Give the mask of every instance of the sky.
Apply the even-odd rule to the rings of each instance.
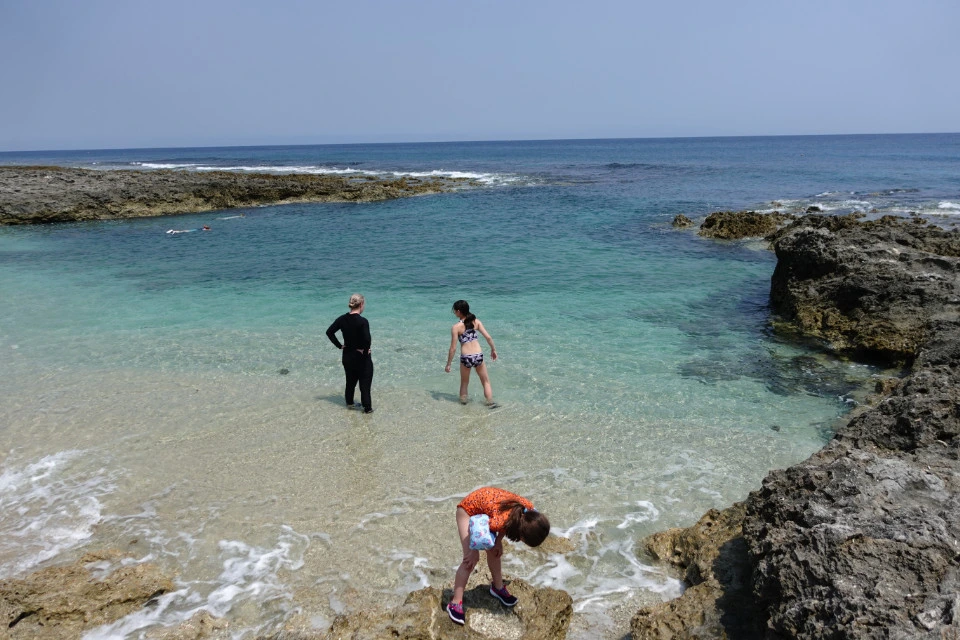
[[[660,0],[512,2],[401,1],[97,0],[0,0],[0,151],[370,142],[947,132],[960,132],[960,0]]]

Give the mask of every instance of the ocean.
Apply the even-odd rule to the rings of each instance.
[[[374,203],[291,204],[147,219],[0,228],[0,578],[14,577],[103,548],[119,548],[176,576],[176,588],[153,609],[89,633],[86,638],[137,638],[154,626],[178,624],[201,607],[228,619],[238,639],[274,630],[299,615],[324,628],[338,614],[400,604],[408,592],[426,586],[449,587],[461,555],[454,515],[458,499],[479,485],[501,486],[531,499],[575,549],[565,554],[513,546],[504,557],[505,574],[570,592],[575,602],[570,638],[623,637],[629,617],[641,606],[680,595],[679,576],[647,557],[639,541],[647,534],[695,522],[703,512],[744,499],[771,469],[792,465],[820,448],[877,377],[894,373],[838,358],[773,333],[767,293],[776,258],[762,240],[714,241],[670,225],[680,212],[695,219],[717,210],[863,212],[869,216],[916,214],[950,229],[960,222],[960,134],[443,143],[0,153],[0,164],[48,164],[99,169],[327,173],[361,177],[444,176],[474,179],[457,192]],[[375,365],[372,416],[344,409],[340,355],[323,334],[356,291],[366,296]],[[466,299],[498,344],[499,359],[488,366],[498,409],[487,409],[475,376],[466,407],[457,402],[458,375],[443,373],[457,299]],[[209,232],[167,234],[208,224]]]

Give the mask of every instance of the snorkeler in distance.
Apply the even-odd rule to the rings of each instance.
[[[177,230],[171,229],[166,232],[168,234],[176,234],[187,233],[197,231],[208,231],[212,229],[208,225],[204,225],[199,229],[195,229]]]

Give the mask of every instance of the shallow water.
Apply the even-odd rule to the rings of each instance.
[[[459,558],[453,507],[477,485],[499,485],[531,498],[576,549],[565,556],[514,546],[505,558],[506,573],[571,592],[577,613],[572,637],[623,637],[625,621],[640,605],[679,594],[681,584],[642,553],[638,540],[654,531],[693,523],[705,510],[743,499],[770,469],[788,466],[815,451],[876,371],[784,342],[769,332],[768,286],[776,258],[759,242],[712,242],[668,226],[673,215],[792,201],[794,207],[844,201],[826,191],[874,191],[873,204],[909,209],[960,201],[960,186],[948,171],[958,139],[821,139],[822,155],[811,168],[798,159],[795,147],[818,148],[813,139],[399,145],[220,150],[167,150],[49,154],[39,161],[115,167],[133,163],[348,168],[353,171],[475,173],[486,186],[452,194],[362,205],[288,205],[169,218],[0,230],[0,576],[12,576],[77,557],[87,548],[118,547],[176,574],[179,589],[151,613],[132,617],[88,637],[137,637],[150,625],[178,623],[201,606],[230,619],[240,638],[271,629],[300,612],[322,628],[336,613],[399,603],[412,588],[449,585]],[[343,409],[339,354],[322,334],[355,290],[365,293],[374,340],[374,415]],[[454,300],[465,297],[494,336],[502,358],[488,366],[500,409],[485,408],[475,379],[467,407],[457,403],[457,374],[443,374]],[[172,236],[164,231],[205,224],[213,231]],[[25,154],[0,161],[39,162]]]

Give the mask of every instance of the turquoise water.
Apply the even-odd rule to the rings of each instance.
[[[949,228],[960,211],[960,135],[481,143],[101,151],[0,154],[0,162],[115,168],[469,176],[479,185],[454,193],[379,203],[290,205],[142,220],[0,229],[0,390],[6,399],[0,413],[1,575],[14,575],[127,539],[130,552],[180,574],[180,587],[151,618],[126,621],[93,637],[137,637],[149,625],[174,624],[202,604],[250,635],[307,614],[321,627],[337,613],[400,600],[409,589],[449,584],[459,553],[452,513],[458,497],[483,484],[497,484],[531,497],[576,549],[567,555],[518,549],[507,555],[507,573],[570,591],[575,600],[574,637],[623,637],[625,622],[640,604],[677,594],[681,584],[638,551],[642,535],[691,523],[704,511],[744,498],[771,468],[788,466],[818,449],[876,371],[779,339],[769,328],[768,290],[775,259],[762,242],[716,242],[669,226],[677,212],[696,218],[719,208],[800,211],[814,204],[830,212],[919,213]],[[365,294],[373,338],[375,415],[363,417],[342,409],[339,354],[322,334],[354,291]],[[457,375],[443,373],[455,299],[466,298],[495,338],[501,358],[488,366],[500,410],[486,410],[475,378],[468,407],[457,404]],[[204,225],[212,231],[170,235],[166,231]]]

